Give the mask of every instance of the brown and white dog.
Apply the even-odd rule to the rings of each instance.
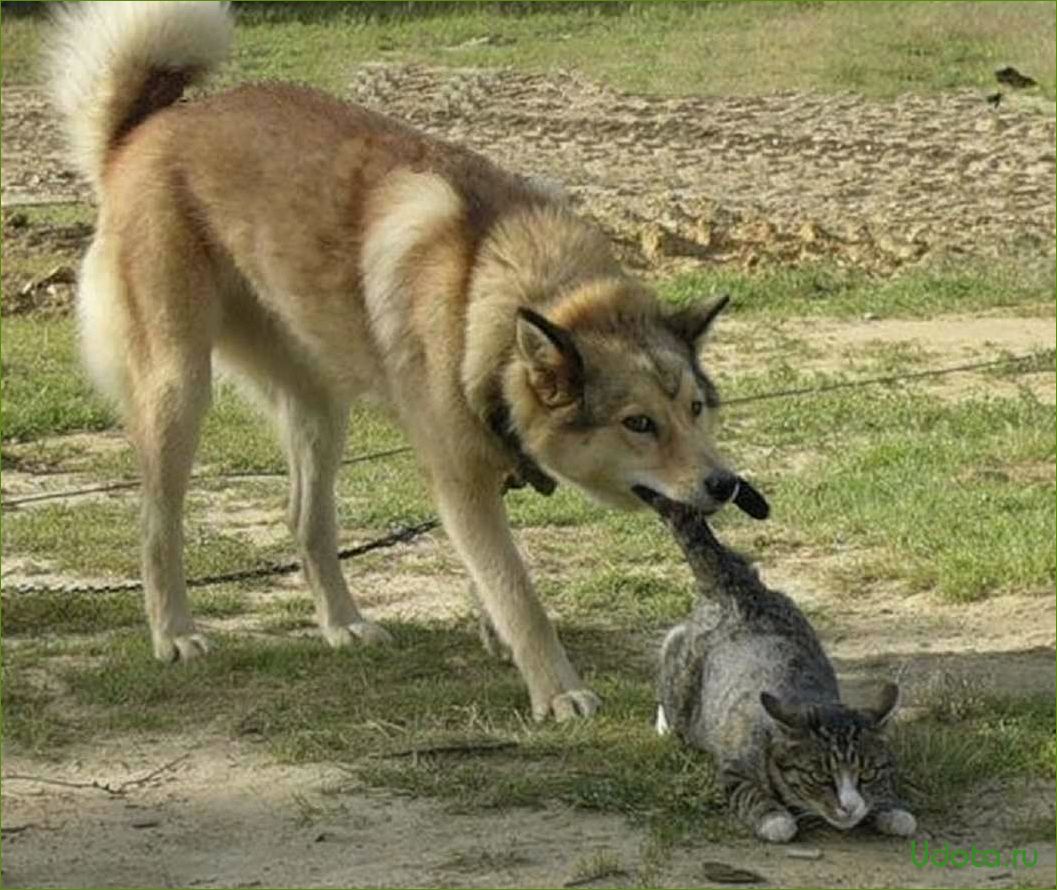
[[[324,637],[334,647],[389,640],[387,632],[360,614],[336,559],[334,485],[351,401],[368,396],[385,405],[406,433],[429,480],[446,530],[468,568],[488,618],[526,680],[535,717],[589,716],[600,703],[576,673],[535,593],[510,532],[501,494],[510,476],[544,488],[556,478],[622,510],[642,506],[631,489],[638,484],[710,512],[735,495],[736,484],[715,451],[711,430],[718,396],[697,361],[701,342],[723,300],[673,313],[618,266],[602,233],[573,214],[553,191],[500,169],[466,149],[429,137],[383,115],[305,88],[271,82],[182,102],[183,89],[225,58],[234,28],[227,4],[213,2],[73,3],[58,14],[51,54],[53,91],[79,168],[95,187],[100,207],[96,235],[81,268],[78,308],[84,358],[97,384],[117,401],[140,460],[143,482],[143,583],[155,654],[165,662],[195,658],[207,650],[190,616],[183,566],[182,508],[216,360],[246,382],[277,423],[288,457],[291,482],[289,516]]]

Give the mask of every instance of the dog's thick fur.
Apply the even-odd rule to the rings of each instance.
[[[469,569],[488,616],[524,677],[536,717],[587,715],[599,705],[573,668],[535,594],[510,533],[500,491],[525,454],[547,473],[622,509],[640,506],[630,487],[640,483],[708,510],[715,508],[702,482],[721,466],[709,434],[716,393],[696,362],[700,342],[717,308],[704,305],[667,315],[652,295],[617,266],[601,233],[574,215],[553,191],[499,169],[471,151],[427,137],[378,113],[288,84],[255,85],[180,103],[184,88],[225,58],[233,29],[226,4],[204,2],[74,3],[59,14],[52,50],[54,92],[78,167],[94,186],[100,204],[97,232],[82,267],[78,303],[84,357],[94,379],[118,402],[141,462],[143,481],[143,582],[155,653],[162,660],[190,659],[207,649],[191,619],[183,572],[182,508],[202,418],[209,401],[214,357],[243,380],[275,419],[288,455],[291,480],[289,515],[324,636],[333,647],[388,639],[385,631],[359,613],[337,562],[333,485],[351,401],[373,396],[401,423],[430,480],[445,528]]]

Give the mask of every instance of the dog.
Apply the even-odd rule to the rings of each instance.
[[[703,342],[725,298],[672,311],[618,265],[603,234],[573,212],[555,189],[505,171],[467,149],[425,135],[377,112],[298,86],[270,82],[188,100],[183,92],[225,59],[235,30],[230,8],[220,2],[74,3],[58,11],[50,50],[52,90],[77,167],[93,186],[99,207],[97,229],[80,271],[77,304],[82,355],[92,378],[116,403],[138,456],[142,478],[142,579],[154,654],[164,662],[194,659],[208,650],[193,621],[184,584],[182,507],[215,366],[234,372],[275,422],[290,465],[289,521],[315,601],[318,626],[331,647],[390,641],[387,631],[361,614],[337,562],[334,487],[351,402],[377,400],[404,430],[428,481],[446,531],[465,563],[489,621],[524,678],[535,719],[589,717],[601,702],[578,676],[530,582],[503,509],[504,483],[569,484],[620,510],[641,508],[632,486],[642,485],[712,513],[739,488],[713,442],[718,393],[698,361]]]

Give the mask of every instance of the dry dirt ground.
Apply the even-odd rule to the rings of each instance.
[[[632,267],[662,274],[704,263],[752,264],[827,257],[884,273],[940,253],[993,256],[1026,243],[1051,256],[1054,232],[1054,119],[1013,101],[994,111],[975,93],[874,102],[850,95],[783,94],[756,98],[650,99],[619,94],[571,75],[555,79],[496,71],[448,71],[377,65],[356,72],[349,94],[448,138],[468,142],[506,165],[558,180],[612,234]],[[675,849],[659,872],[650,873],[645,835],[622,818],[560,809],[478,814],[454,813],[441,804],[366,791],[334,767],[292,767],[275,764],[249,742],[194,734],[186,738],[93,743],[47,765],[8,749],[3,759],[3,882],[9,886],[563,886],[595,855],[614,859],[624,870],[593,885],[632,885],[642,873],[667,886],[711,886],[702,863],[709,859],[754,869],[774,886],[1014,886],[1025,877],[1008,871],[914,869],[905,844],[867,837],[824,837],[819,860],[792,859],[783,849],[742,842]],[[1054,606],[1052,597],[1002,597],[969,606],[942,606],[924,596],[893,598],[875,592],[839,606],[806,595],[805,606],[829,606],[821,631],[850,688],[878,664],[898,668],[911,691],[925,688],[938,668],[963,672],[1003,691],[1054,690]],[[788,323],[796,335],[826,350],[879,340],[923,344],[941,361],[967,358],[996,343],[1013,350],[1054,346],[1054,320],[989,316],[932,322]],[[58,156],[58,140],[39,91],[17,87],[3,90],[2,187],[4,205],[88,196]],[[1041,852],[1032,885],[1054,886],[1054,840],[1023,836],[1023,819],[1053,817],[1054,787],[980,788],[956,821],[924,830],[950,843],[1034,846]],[[425,575],[452,557],[443,537],[431,536],[389,560],[389,569],[357,584],[375,615],[466,614],[464,586],[459,577]],[[793,590],[820,589],[822,554],[763,567],[770,579]],[[87,481],[74,475],[44,479],[6,471],[5,497]],[[264,532],[281,528],[281,515],[245,503]],[[952,398],[975,378],[935,384],[937,394]],[[1053,374],[1032,378],[1031,388],[1053,401]],[[57,785],[13,776],[44,777],[121,789]],[[302,595],[296,580],[275,585],[271,596]],[[84,437],[89,447],[113,447],[114,436]]]
[[[94,788],[63,788],[22,780],[7,780],[4,790],[4,825],[21,830],[4,841],[4,886],[167,887],[314,887],[389,886],[560,887],[576,880],[581,863],[602,856],[624,870],[587,886],[636,886],[636,871],[648,857],[641,834],[620,817],[557,808],[457,814],[434,802],[393,797],[356,787],[346,774],[331,767],[287,767],[268,762],[248,743],[213,739],[183,740],[177,745],[151,739],[94,746],[85,758],[37,772],[76,782],[120,784],[141,779],[169,762],[172,767],[117,794]],[[1014,877],[1008,870],[915,868],[904,844],[865,835],[851,838],[832,834],[819,844],[821,859],[791,859],[788,849],[754,844],[706,844],[674,851],[652,884],[677,887],[718,886],[705,877],[704,863],[711,860],[755,871],[773,886],[860,887],[1009,887]],[[1009,790],[981,792],[957,833],[945,833],[942,840],[953,845],[1009,848],[1017,828],[1003,808],[994,806]],[[1031,886],[1053,886],[1054,850],[1052,839],[1026,843],[1040,851]],[[1042,812],[1053,805],[1053,784],[1028,790],[1031,804]],[[20,772],[23,764],[5,760],[5,773]]]
[[[704,260],[751,265],[767,258],[793,260],[823,256],[882,271],[940,252],[998,256],[1014,242],[1052,251],[1056,212],[1053,199],[1055,119],[1027,100],[1013,95],[995,111],[975,92],[874,102],[852,94],[787,93],[757,97],[650,98],[621,93],[569,73],[557,77],[504,71],[376,64],[356,69],[350,83],[349,97],[410,121],[429,132],[476,147],[509,167],[559,182],[614,236],[632,266],[665,271]],[[89,196],[85,187],[59,158],[59,140],[41,89],[15,86],[3,90],[3,204]]]

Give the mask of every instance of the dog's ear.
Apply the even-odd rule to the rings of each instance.
[[[516,344],[519,355],[528,368],[530,383],[542,402],[549,407],[559,407],[577,401],[582,394],[584,371],[582,358],[571,334],[566,330],[552,323],[541,315],[528,308],[519,308],[516,327]]]
[[[723,295],[711,301],[698,303],[678,311],[669,317],[668,324],[671,330],[681,339],[688,343],[696,352],[718,314],[726,307],[730,300],[729,295]]]

